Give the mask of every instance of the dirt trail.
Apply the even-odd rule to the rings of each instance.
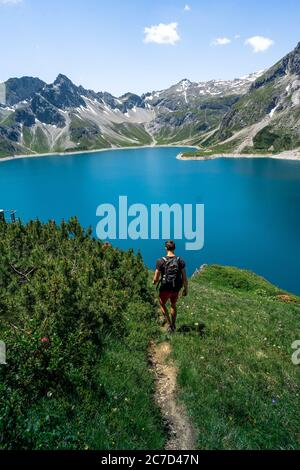
[[[183,406],[178,404],[176,399],[177,379],[177,370],[172,361],[167,361],[171,351],[171,346],[167,341],[157,345],[152,342],[150,352],[150,358],[156,378],[156,385],[155,400],[160,408],[167,425],[169,433],[169,437],[165,449],[168,450],[196,450],[196,435],[186,411]]]

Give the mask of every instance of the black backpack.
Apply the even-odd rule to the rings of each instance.
[[[161,285],[165,288],[170,288],[170,290],[176,289],[180,290],[182,286],[182,279],[181,270],[179,264],[180,258],[175,256],[168,258],[162,258],[164,261],[164,273],[162,277]]]

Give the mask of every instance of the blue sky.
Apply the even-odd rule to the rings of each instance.
[[[75,83],[99,91],[110,91],[117,96],[129,91],[140,93],[165,88],[184,78],[196,81],[212,79],[231,79],[271,66],[294,47],[300,40],[299,20],[300,16],[300,0],[253,0],[249,1],[226,0],[31,0],[0,0],[0,34],[1,46],[0,79],[5,81],[8,77],[25,75],[37,76],[51,83],[60,72],[68,75]]]

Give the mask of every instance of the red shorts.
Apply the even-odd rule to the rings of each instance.
[[[177,303],[179,296],[179,292],[174,292],[162,291],[159,296],[160,302],[160,303],[163,307],[170,299],[172,305],[174,305]]]

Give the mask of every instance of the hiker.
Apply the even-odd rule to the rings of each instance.
[[[157,260],[156,266],[156,270],[153,281],[154,285],[160,286],[160,291],[159,298],[162,312],[167,321],[169,326],[168,331],[173,333],[176,329],[177,310],[176,306],[178,299],[180,290],[183,288],[183,296],[188,296],[188,284],[184,261],[181,257],[177,257],[174,253],[176,248],[174,241],[166,241],[165,247],[167,252],[166,256]],[[171,303],[170,316],[166,305],[169,299]]]

